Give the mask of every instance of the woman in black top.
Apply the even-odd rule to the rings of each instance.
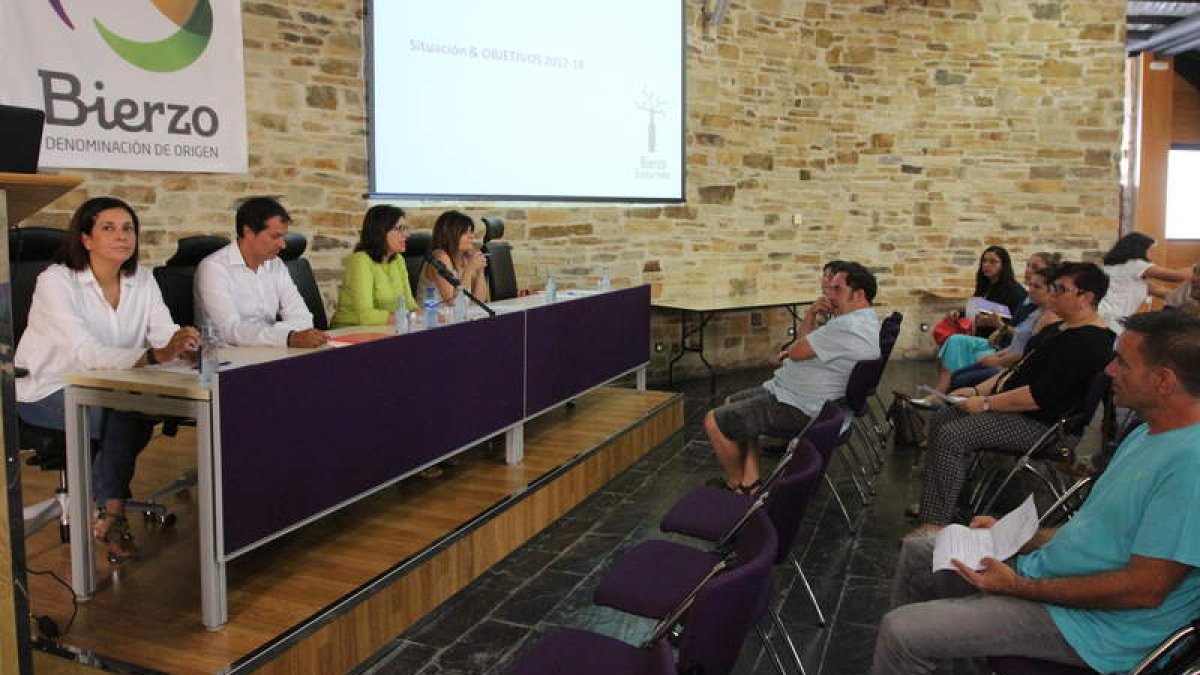
[[[1054,295],[1052,307],[1063,320],[1046,328],[1028,343],[1024,358],[1011,368],[975,386],[956,390],[951,394],[966,397],[959,405],[941,410],[933,417],[919,515],[928,525],[917,530],[927,534],[950,522],[974,452],[986,447],[1023,452],[1055,422],[1080,406],[1095,375],[1111,361],[1114,336],[1096,310],[1108,287],[1108,278],[1099,267],[1090,263],[1065,263],[1058,268],[1052,287]]]
[[[974,295],[1007,307],[1011,316],[1015,316],[1027,297],[1027,290],[1016,280],[1010,256],[1007,250],[1000,246],[988,246],[981,255],[976,275]],[[976,317],[975,334],[980,337],[986,337],[1002,324],[990,315]]]

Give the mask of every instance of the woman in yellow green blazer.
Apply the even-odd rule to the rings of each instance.
[[[398,301],[402,299],[407,312],[418,309],[409,284],[406,265],[402,254],[405,249],[408,230],[405,212],[396,206],[377,205],[367,210],[355,252],[347,259],[337,307],[331,322],[333,328],[358,325],[389,325],[393,320]]]

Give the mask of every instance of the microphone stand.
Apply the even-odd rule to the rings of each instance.
[[[476,305],[482,309],[491,317],[496,316],[496,311],[480,300],[464,286],[461,282],[444,264],[433,257],[430,253],[426,253],[424,257],[426,262],[430,264],[441,278],[464,294],[470,300]]]

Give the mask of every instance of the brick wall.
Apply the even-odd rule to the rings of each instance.
[[[909,315],[899,347],[908,356],[931,351],[916,326],[946,308],[921,296],[921,289],[969,286],[978,252],[991,243],[1007,244],[1019,263],[1033,250],[1051,249],[1073,256],[1106,248],[1118,228],[1117,163],[1122,117],[1124,0],[735,0],[719,29],[701,26],[699,1],[688,1],[687,203],[660,207],[465,205],[468,214],[505,217],[522,286],[538,287],[551,269],[562,287],[594,284],[603,265],[609,267],[617,284],[651,283],[656,295],[728,296],[760,290],[814,293],[819,262],[834,257],[863,261],[879,274],[881,303]],[[343,257],[354,241],[367,187],[363,3],[335,0],[243,2],[250,159],[249,175],[80,172],[88,181],[37,221],[62,226],[71,210],[89,195],[114,194],[133,202],[143,219],[145,263],[156,264],[170,255],[175,237],[206,232],[232,233],[233,204],[246,194],[280,194],[311,242],[310,254],[328,304],[333,305]],[[710,359],[725,368],[759,362],[785,339],[790,320],[778,310],[753,327],[749,316],[730,316],[709,325]],[[660,368],[679,329],[673,317],[655,316],[654,337],[667,349],[654,357]],[[417,227],[428,227],[443,207],[404,203]],[[699,362],[690,356],[680,363],[691,371]]]

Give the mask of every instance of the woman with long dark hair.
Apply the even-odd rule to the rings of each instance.
[[[484,271],[487,264],[486,257],[479,251],[475,250],[475,225],[470,217],[458,211],[451,210],[440,215],[434,225],[430,244],[432,257],[448,269],[461,285],[482,301],[486,302],[488,298],[488,287]],[[441,302],[448,303],[454,300],[458,292],[457,288],[441,277],[431,264],[426,263],[422,268],[418,283],[418,299],[424,303],[427,287],[434,287]]]
[[[1010,255],[1003,246],[989,246],[981,254],[975,282],[974,296],[1006,306],[1010,312],[1014,316],[1027,297],[1026,291],[1016,279]],[[992,327],[998,327],[998,323]]]
[[[15,354],[15,364],[28,370],[30,375],[16,380],[17,412],[25,423],[53,429],[65,429],[63,377],[70,373],[93,369],[124,369],[164,363],[196,353],[200,337],[195,329],[174,324],[150,271],[138,266],[139,221],[133,209],[123,201],[107,196],[87,200],[73,215],[64,244],[54,263],[38,276],[26,327]],[[123,512],[137,457],[151,437],[153,423],[133,413],[93,409],[90,427],[97,452],[93,466],[93,486],[99,510],[92,536],[107,546],[110,560],[118,562],[138,555]]]
[[[1123,235],[1103,257],[1103,269],[1110,279],[1110,287],[1098,310],[1110,329],[1119,334],[1123,329],[1119,320],[1135,313],[1151,295],[1161,298],[1167,294],[1167,290],[1150,284],[1150,280],[1174,283],[1186,281],[1191,277],[1191,268],[1175,269],[1155,265],[1148,260],[1148,252],[1156,243],[1155,239],[1145,234],[1135,232]]]
[[[403,256],[409,231],[405,211],[392,205],[375,205],[365,214],[359,240],[352,254],[347,260],[337,307],[331,322],[333,328],[357,325],[387,325],[392,322],[396,311],[412,312],[418,309],[409,283],[407,269]]]

